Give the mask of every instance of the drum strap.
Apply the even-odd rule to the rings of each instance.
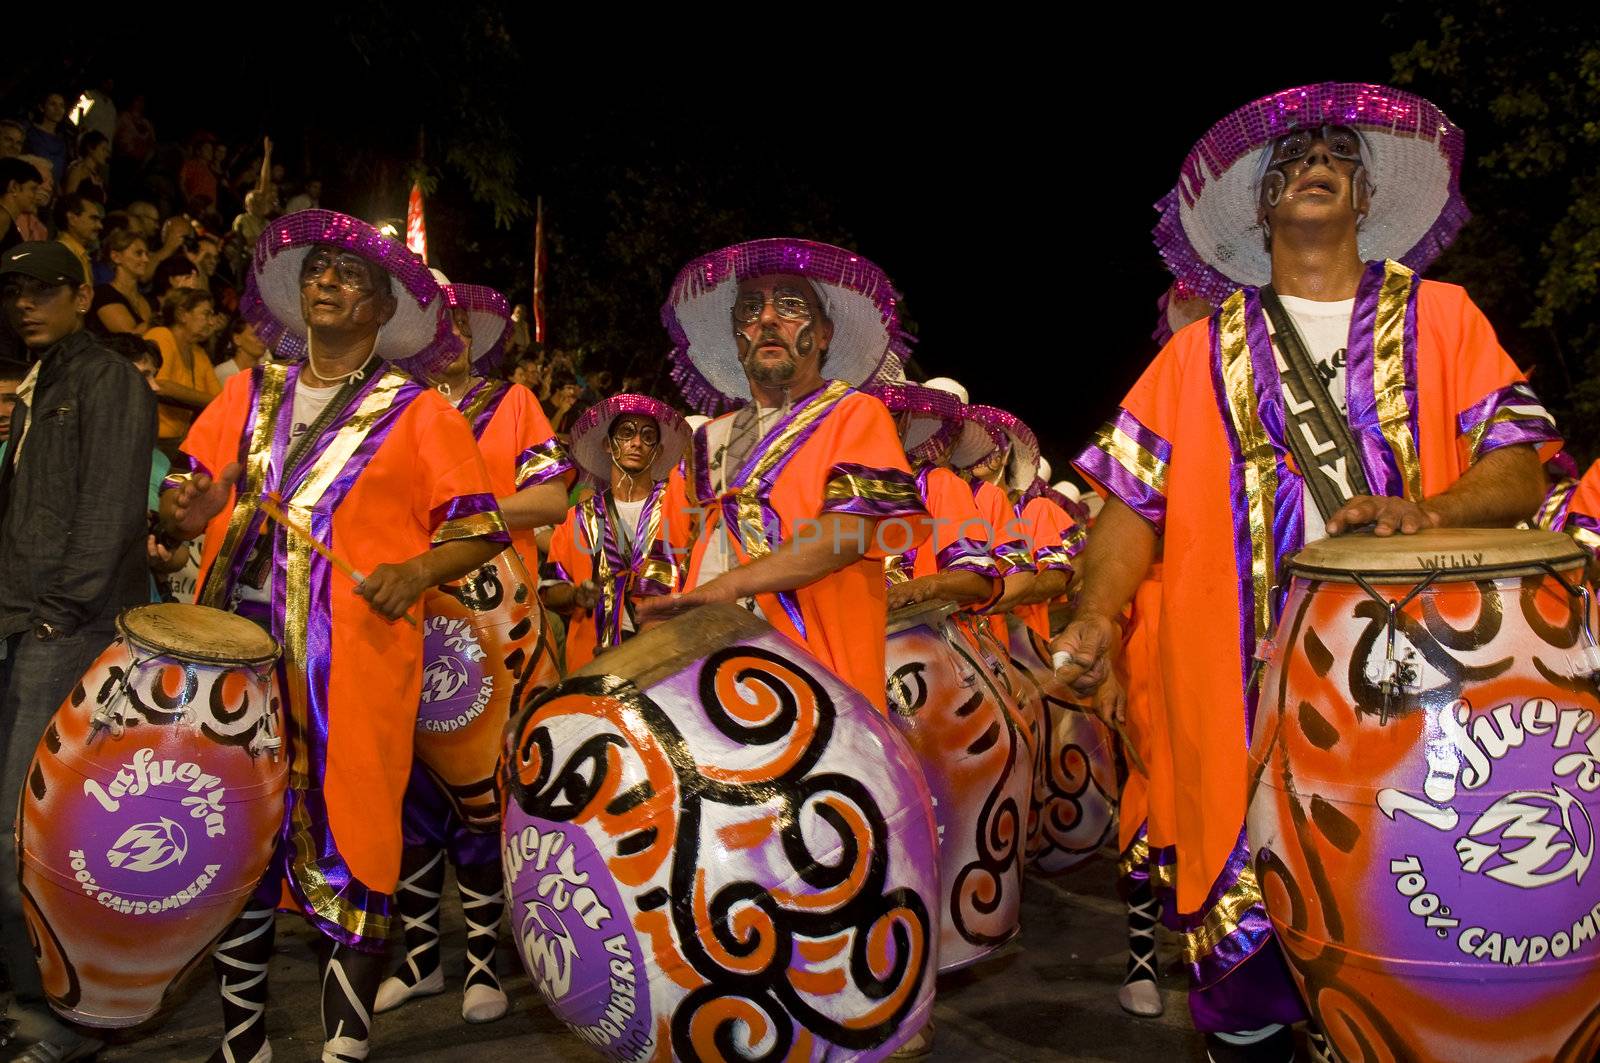
[[[1333,401],[1320,374],[1315,371],[1300,332],[1270,284],[1259,289],[1259,297],[1274,334],[1273,339],[1286,364],[1282,372],[1285,389],[1285,439],[1323,520],[1329,519],[1351,497],[1371,493],[1360,458],[1346,420]]]

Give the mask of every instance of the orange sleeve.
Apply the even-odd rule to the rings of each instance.
[[[1208,319],[1190,324],[1178,332],[1149,365],[1108,422],[1099,429],[1073,463],[1103,493],[1113,494],[1153,525],[1159,535],[1165,525],[1168,471],[1182,413],[1182,380],[1184,359],[1209,355],[1210,324]],[[1188,395],[1188,401],[1212,404],[1212,396]]]
[[[802,456],[818,464],[821,481],[821,513],[852,513],[874,522],[864,559],[876,561],[922,544],[932,531],[891,415],[878,399],[858,393],[846,396]]]
[[[536,396],[523,385],[512,384],[502,403],[502,411],[507,403],[512,404],[517,419],[516,426],[514,484],[517,491],[558,479],[569,489],[576,477],[576,469],[563,444],[556,438],[551,425]]]
[[[509,546],[511,539],[497,505],[492,485],[470,425],[451,404],[430,389],[419,394],[406,414],[416,419],[413,429],[415,440],[412,510],[423,527],[429,530],[434,544],[467,538],[483,538]]]
[[[1592,554],[1600,556],[1600,460],[1589,467],[1582,477],[1570,500],[1564,530]]]
[[[219,397],[197,414],[180,446],[189,461],[174,464],[162,486],[163,490],[174,487],[197,471],[213,477],[229,464],[240,459],[242,425],[247,417],[253,389],[252,380],[257,371],[246,371],[234,375],[221,390]]]
[[[1448,395],[1446,412],[1454,418],[1460,467],[1463,471],[1492,450],[1511,445],[1534,445],[1544,461],[1559,451],[1562,439],[1553,419],[1498,340],[1492,325],[1464,290],[1458,286],[1424,281],[1419,296],[1419,316],[1425,326],[1436,325]]]
[[[564,522],[553,531],[548,557],[541,568],[540,576],[541,582],[564,582],[576,585],[589,578],[587,556],[580,555],[575,540],[578,508],[570,509]]]

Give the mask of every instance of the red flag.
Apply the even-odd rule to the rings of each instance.
[[[543,344],[545,336],[544,280],[547,267],[544,239],[542,207],[542,197],[537,197],[536,202],[536,218],[534,242],[534,257],[532,299],[533,337],[535,342]]]
[[[427,259],[427,243],[424,218],[422,189],[419,182],[413,184],[409,199],[406,224],[406,246],[426,263]]]

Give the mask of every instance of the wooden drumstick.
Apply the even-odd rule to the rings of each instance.
[[[1135,769],[1148,778],[1150,773],[1143,760],[1121,722],[1112,717],[1111,726],[1122,742],[1126,756]],[[1077,666],[1081,673],[1085,666],[1065,651],[1057,651],[1052,657],[1052,665],[1058,672],[1069,664]]]
[[[345,560],[339,557],[317,540],[306,530],[290,519],[277,504],[277,495],[263,495],[260,500],[260,506],[268,516],[298,538],[359,586],[367,578]],[[415,618],[408,612],[401,617],[413,627],[419,627]]]

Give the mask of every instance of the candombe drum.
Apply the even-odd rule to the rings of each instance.
[[[535,584],[515,550],[510,547],[460,581],[430,590],[424,598],[424,671],[414,752],[469,829],[497,830],[499,809],[494,782],[502,735],[513,708],[537,688],[551,685],[556,679],[554,658]]]
[[[931,799],[914,755],[881,712],[762,620],[734,605],[697,608],[608,651],[524,708],[507,729],[504,760],[503,865],[514,940],[534,985],[557,1017],[610,1060],[883,1059],[930,1020],[938,942],[938,865]]]
[[[1020,919],[1023,834],[1032,793],[1033,747],[1022,711],[996,683],[976,649],[952,617],[959,609],[954,603],[930,602],[902,608],[889,616],[886,667],[890,717],[919,759],[932,796],[938,833],[941,886],[940,971],[956,970],[986,957],[1016,934]]]
[[[1600,782],[1600,701],[1593,676],[1600,654],[1587,627],[1582,552],[1563,535],[1545,532],[1443,530],[1383,539],[1351,536],[1315,543],[1291,559],[1286,603],[1267,657],[1251,739],[1250,844],[1268,912],[1308,1006],[1346,1063],[1371,1060],[1589,1061],[1600,1044],[1600,868],[1594,865]]]
[[[133,1026],[157,1014],[166,991],[188,968],[204,959],[260,882],[283,820],[287,761],[280,748],[280,698],[274,667],[279,647],[264,631],[238,616],[201,606],[159,603],[126,610],[117,621],[119,634],[83,676],[49,723],[29,769],[17,820],[24,908],[46,992],[54,1009],[77,1023],[104,1028]]]
[[[1067,692],[1055,679],[1047,645],[1019,619],[1007,616],[1010,654],[1032,689],[1042,711],[1043,733],[1034,765],[1032,810],[1029,819],[1026,854],[1029,865],[1046,874],[1065,872],[1091,858],[1114,835],[1117,786],[1113,742],[1110,732],[1086,707],[1065,700]]]

